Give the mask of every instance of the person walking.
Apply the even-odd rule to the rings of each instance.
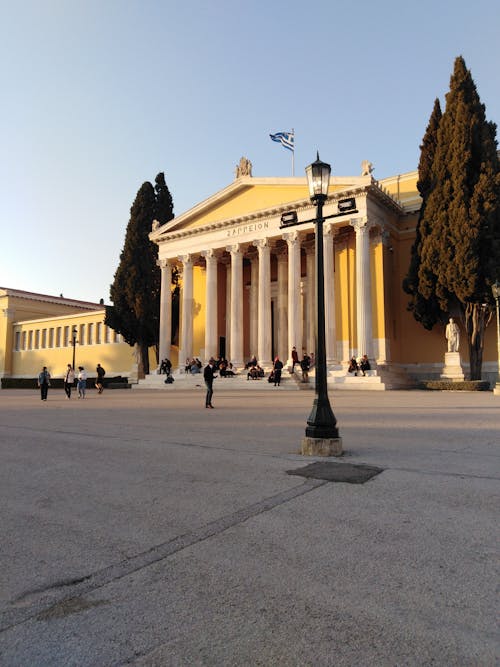
[[[273,366],[273,376],[274,386],[280,386],[281,376],[282,374],[283,364],[279,358],[280,357],[276,356]]]
[[[64,390],[68,401],[71,397],[71,390],[74,383],[75,375],[72,365],[68,364],[65,372],[64,379]]]
[[[300,365],[302,373],[302,382],[305,383],[309,382],[310,356],[305,352],[304,351],[303,358],[300,363]]]
[[[292,363],[292,370],[291,372],[293,375],[294,371],[295,365],[300,365],[299,362],[298,354],[295,345],[292,349],[291,355]]]
[[[80,366],[79,369],[77,386],[79,395],[78,398],[84,399],[86,395],[86,388],[87,374],[84,367]]]
[[[47,401],[48,388],[50,387],[50,379],[51,377],[48,371],[46,366],[44,366],[38,377],[38,386],[41,392],[41,401]]]
[[[105,374],[105,369],[98,362],[96,369],[97,376],[95,385],[98,390],[98,393],[101,394],[103,393],[103,382]]]
[[[215,373],[215,360],[211,357],[208,364],[204,369],[204,379],[207,390],[205,404],[205,408],[215,408],[212,404],[213,388],[213,380],[218,376]]]

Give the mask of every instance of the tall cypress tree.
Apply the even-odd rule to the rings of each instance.
[[[173,207],[173,200],[167,185],[166,185],[164,172],[159,172],[155,179],[155,185],[154,187],[156,195],[154,218],[156,220],[162,225],[168,222],[174,218]]]
[[[500,178],[496,139],[496,125],[486,120],[484,106],[481,102],[471,74],[461,56],[455,60],[454,71],[450,81],[450,89],[446,97],[446,109],[439,123],[436,146],[429,181],[430,187],[420,222],[418,293],[427,301],[436,301],[442,313],[461,317],[467,333],[472,380],[480,379],[485,328],[491,320],[492,304],[491,285],[495,280],[500,262]],[[430,326],[439,321],[439,313],[429,309],[426,314]]]
[[[139,190],[130,211],[130,216],[119,264],[114,277],[114,281],[110,288],[110,296],[113,306],[106,306],[105,324],[122,335],[126,342],[130,345],[138,344],[141,354],[139,362],[139,377],[149,372],[149,363],[148,348],[158,343],[160,293],[161,281],[160,270],[156,263],[157,257],[157,246],[149,240],[149,235],[155,215],[157,200],[153,186],[145,181]]]
[[[420,322],[426,328],[430,330],[438,320],[444,317],[435,296],[431,294],[429,298],[423,297],[419,290],[419,273],[421,261],[420,256],[422,245],[422,237],[426,238],[429,232],[424,216],[425,209],[428,197],[434,186],[434,181],[432,173],[432,168],[436,151],[438,130],[442,115],[439,99],[436,98],[431,116],[420,148],[421,152],[418,170],[417,188],[422,198],[422,202],[417,223],[415,240],[411,250],[410,264],[407,276],[403,281],[403,290],[411,296],[407,309],[413,312],[415,319]]]

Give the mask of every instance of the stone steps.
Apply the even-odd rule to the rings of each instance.
[[[177,389],[194,389],[198,387],[205,387],[202,373],[193,375],[189,374],[175,372],[173,375],[174,381],[172,384],[165,384],[165,375],[150,374],[131,387],[136,390],[147,389],[172,391]],[[217,377],[214,384],[214,391],[232,391],[236,390],[241,391],[264,390],[277,391],[279,387],[274,387],[274,383],[269,383],[266,377],[256,380],[247,380],[246,376],[246,372],[243,374],[238,374],[233,377]],[[303,387],[298,386],[295,380],[291,378],[289,374],[285,372],[282,377],[279,390],[290,390],[294,391]]]
[[[392,389],[408,388],[415,385],[404,372],[381,365],[377,370],[368,371],[366,376],[350,374],[339,367],[329,371],[327,378],[328,387],[333,391],[354,390],[382,391]],[[175,371],[173,375],[174,383],[165,385],[165,375],[152,374],[148,375],[137,384],[132,385],[133,390],[150,389],[171,391],[177,389],[189,389],[199,387],[204,387],[203,373],[191,375]],[[232,377],[224,378],[218,377],[214,386],[215,391],[228,391],[277,390],[272,383],[267,382],[268,372],[264,378],[256,380],[247,380],[246,371]],[[298,390],[315,391],[315,372],[313,367],[309,374],[309,382],[304,384],[301,380],[301,372],[290,374],[287,370],[283,370],[280,390]]]

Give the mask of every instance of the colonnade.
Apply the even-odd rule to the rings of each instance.
[[[158,261],[161,270],[160,331],[159,359],[170,357],[172,295],[171,290],[172,267],[180,264],[182,275],[182,287],[179,364],[193,355],[193,326],[194,312],[193,289],[193,264],[200,257],[204,258],[206,269],[205,306],[205,358],[218,357],[218,262],[226,263],[226,349],[226,356],[239,369],[244,363],[243,300],[243,261],[245,254],[250,261],[249,309],[250,313],[249,333],[250,352],[256,354],[262,367],[272,364],[272,315],[271,252],[277,256],[277,293],[275,297],[275,345],[281,358],[285,360],[294,346],[301,355],[302,349],[314,350],[315,295],[314,266],[314,242],[304,242],[300,231],[295,229],[284,233],[280,237],[264,238],[219,248],[214,248]],[[355,231],[356,319],[357,351],[372,356],[372,313],[368,218],[353,218],[349,223]],[[336,344],[334,260],[334,240],[339,228],[330,222],[324,225],[323,245],[324,251],[325,311],[326,329],[325,333],[327,365],[338,364]],[[305,297],[307,326],[304,331],[301,295],[301,247],[306,251],[307,284]],[[276,242],[285,240],[286,245]]]

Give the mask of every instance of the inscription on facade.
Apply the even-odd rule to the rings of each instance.
[[[232,238],[243,234],[252,233],[259,231],[265,230],[269,228],[269,222],[259,222],[251,224],[241,225],[228,230],[227,229],[226,236]]]

